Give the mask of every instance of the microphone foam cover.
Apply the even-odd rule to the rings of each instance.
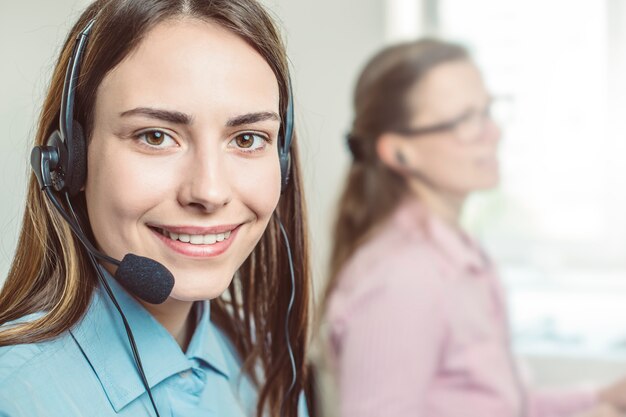
[[[139,256],[128,253],[122,260],[116,272],[115,277],[130,293],[147,302],[153,304],[161,304],[169,297],[174,285],[174,278],[170,271],[164,266],[158,262],[149,258]]]

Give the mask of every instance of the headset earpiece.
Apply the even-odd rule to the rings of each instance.
[[[279,159],[281,175],[281,192],[284,192],[289,182],[289,178],[291,161],[289,150],[287,150],[285,154],[282,150],[279,155]]]
[[[82,188],[86,179],[86,144],[82,127],[77,121],[73,121],[73,135],[71,140],[63,141],[62,134],[59,130],[55,130],[49,137],[45,148],[51,150],[55,150],[57,159],[54,166],[49,165],[50,173],[48,174],[39,172],[43,176],[49,175],[52,181],[53,188],[58,192],[67,191],[71,196],[75,196]],[[33,168],[36,174],[42,167]]]
[[[69,60],[66,72],[59,112],[59,129],[54,131],[47,140],[46,146],[36,146],[31,153],[31,165],[42,189],[51,187],[57,192],[66,192],[71,196],[78,194],[83,187],[86,177],[87,164],[86,157],[86,143],[82,126],[73,117],[75,90],[78,81],[80,65],[91,29],[95,23],[95,19],[91,19],[77,38],[73,53]]]
[[[30,163],[41,190],[54,186],[53,172],[58,167],[59,161],[59,157],[58,148],[51,146],[35,146],[31,152]]]
[[[287,109],[282,131],[283,133],[283,140],[279,142],[279,147],[278,147],[281,176],[281,193],[286,190],[290,177],[291,164],[290,149],[293,138],[294,112],[292,87],[291,86],[291,81],[289,78],[288,89],[288,98]]]
[[[36,147],[31,155],[31,164],[33,164],[33,156],[36,148],[41,148],[40,153],[43,154],[44,149],[53,150],[56,156],[56,160],[54,164],[49,164],[45,165],[48,172],[43,172],[44,168],[43,164],[38,167],[32,166],[36,176],[39,170],[42,171],[38,173],[44,178],[49,177],[52,183],[46,185],[50,186],[51,185],[56,192],[63,190],[66,185],[66,169],[68,162],[67,150],[60,131],[56,129],[49,137],[46,144],[46,147]],[[40,180],[40,185],[42,185]]]
[[[67,175],[66,182],[66,187],[71,197],[77,195],[85,184],[87,171],[86,140],[82,126],[74,119],[71,146],[67,151],[69,155],[68,162],[69,163],[66,170]]]

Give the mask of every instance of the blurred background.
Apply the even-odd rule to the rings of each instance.
[[[350,158],[343,139],[351,124],[351,95],[357,73],[372,54],[386,44],[423,36],[435,36],[462,43],[471,50],[495,96],[506,102],[503,144],[501,148],[502,183],[498,189],[472,199],[463,222],[484,243],[499,267],[508,291],[515,348],[542,386],[575,381],[598,381],[624,374],[626,365],[626,0],[263,0],[283,26],[292,66],[298,131],[303,160],[310,220],[316,293],[324,287],[334,205]],[[89,1],[83,0],[25,0],[18,2],[0,1],[0,123],[2,127],[0,161],[0,284],[6,275],[16,243],[29,168],[28,157],[42,98],[54,61],[70,25]]]

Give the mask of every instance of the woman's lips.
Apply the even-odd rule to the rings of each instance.
[[[227,250],[235,239],[241,225],[226,225],[208,228],[181,226],[151,226],[150,228],[160,241],[173,251],[186,256],[200,258],[210,258],[219,256]]]

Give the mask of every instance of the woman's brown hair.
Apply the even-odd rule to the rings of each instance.
[[[83,125],[88,139],[92,129],[94,104],[98,87],[106,75],[135,49],[151,28],[167,19],[189,17],[217,23],[247,41],[265,60],[275,73],[280,91],[280,110],[284,120],[289,94],[288,64],[282,39],[270,16],[256,0],[98,0],[89,6],[80,17],[67,38],[55,68],[38,123],[35,145],[45,145],[48,137],[57,128],[65,70],[71,55],[76,37],[91,19],[96,19],[84,56],[76,93],[74,117]],[[22,227],[15,256],[0,296],[0,325],[36,312],[47,313],[38,319],[4,328],[0,332],[0,346],[44,341],[55,337],[71,328],[85,313],[97,283],[87,254],[55,209],[46,199],[31,174]],[[281,404],[292,382],[292,372],[287,351],[285,321],[291,292],[288,256],[281,237],[277,219],[274,215],[260,241],[236,274],[227,292],[211,302],[211,317],[229,337],[243,360],[244,370],[259,387],[258,415],[278,415]],[[282,220],[290,240],[295,276],[295,297],[288,324],[288,333],[296,364],[297,376],[294,387],[285,399],[285,416],[296,416],[299,396],[306,381],[305,354],[308,333],[309,292],[310,288],[306,222],[297,146],[292,144],[290,180],[275,212]],[[76,200],[79,211],[84,211],[84,197],[80,194]]]
[[[404,178],[383,163],[377,156],[376,145],[378,138],[385,133],[406,129],[416,110],[409,105],[407,96],[429,71],[441,64],[453,61],[468,59],[468,53],[461,46],[433,39],[424,39],[416,41],[387,47],[374,56],[367,64],[358,79],[353,97],[354,117],[351,131],[347,137],[353,158],[338,205],[332,240],[334,244],[331,254],[329,278],[321,308],[325,308],[329,297],[337,285],[338,276],[343,266],[359,247],[365,243],[407,195],[408,188]]]

